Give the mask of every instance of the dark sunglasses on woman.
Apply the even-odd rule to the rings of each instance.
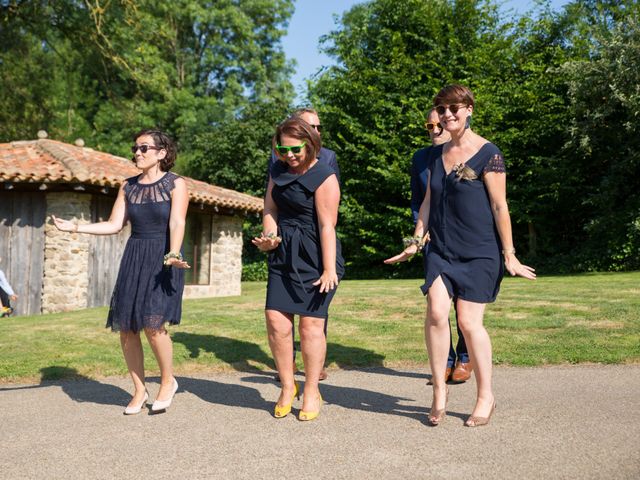
[[[447,109],[454,115],[462,108],[464,108],[468,105],[462,104],[453,104],[449,105],[439,105],[435,107],[435,109],[438,115],[444,115]]]
[[[141,144],[143,145],[135,145],[131,147],[131,150],[134,155],[137,151],[139,149],[142,154],[146,154],[149,149],[154,150],[161,150],[162,148],[145,144]]]
[[[436,129],[442,130],[442,126],[439,122],[437,123],[432,123],[428,122],[424,124],[426,125],[425,126],[428,131],[432,131]]]

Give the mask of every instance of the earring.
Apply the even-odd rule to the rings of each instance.
[[[471,124],[471,115],[468,115],[466,118],[465,125],[465,129],[469,129]]]

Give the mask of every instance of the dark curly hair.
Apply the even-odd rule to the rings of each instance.
[[[175,142],[165,133],[156,129],[145,129],[140,131],[133,136],[133,140],[135,143],[137,139],[142,136],[151,136],[154,142],[154,146],[164,149],[166,153],[165,157],[160,162],[160,170],[167,172],[174,166],[177,155],[177,150]],[[131,160],[135,161],[135,157]]]

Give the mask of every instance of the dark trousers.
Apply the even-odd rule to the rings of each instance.
[[[0,289],[0,301],[4,307],[11,307],[10,300],[8,293],[6,292],[1,288]]]

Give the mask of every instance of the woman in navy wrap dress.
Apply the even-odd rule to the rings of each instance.
[[[299,415],[300,420],[312,420],[318,416],[322,402],[318,385],[326,351],[324,328],[329,306],[344,271],[344,264],[335,230],[340,196],[339,185],[334,170],[316,159],[321,147],[320,137],[313,127],[299,117],[291,117],[279,125],[273,139],[273,148],[280,160],[272,166],[265,199],[262,234],[252,241],[261,251],[269,252],[268,261],[269,271],[265,312],[269,343],[275,360],[282,386],[281,393],[275,407],[274,416],[281,419],[290,412],[294,397],[299,393],[293,376],[292,323],[295,314],[300,315],[299,333],[306,378],[302,408]]]
[[[142,173],[123,182],[108,221],[89,224],[79,224],[53,217],[56,227],[62,231],[103,235],[119,233],[129,219],[131,226],[131,235],[125,248],[111,301],[107,324],[114,331],[119,332],[122,350],[136,391],[124,412],[128,415],[139,413],[150,397],[145,386],[144,363],[140,332],[144,330],[160,368],[161,384],[158,394],[151,408],[152,412],[166,411],[179,387],[173,373],[171,338],[165,328],[166,324],[176,325],[180,323],[182,297],[184,286],[184,268],[190,268],[180,254],[184,235],[186,214],[189,201],[185,180],[169,171],[175,162],[176,152],[175,143],[165,134],[157,130],[143,130],[134,136],[133,160]]]
[[[426,262],[426,281],[421,290],[427,297],[427,315],[425,323],[425,335],[433,381],[433,400],[428,420],[431,425],[436,426],[445,418],[448,393],[445,381],[445,374],[449,345],[448,319],[452,298],[456,303],[459,324],[466,340],[477,385],[477,399],[471,416],[466,420],[465,425],[473,427],[487,424],[495,408],[495,399],[492,389],[492,354],[490,338],[483,324],[483,316],[486,304],[495,301],[504,271],[503,263],[510,274],[535,279],[534,269],[520,263],[516,257],[512,237],[511,222],[506,200],[506,180],[504,158],[497,147],[471,130],[470,121],[474,106],[474,97],[469,89],[460,85],[451,85],[442,89],[434,99],[434,106],[443,128],[451,134],[451,141],[433,148],[428,164],[428,186],[420,211],[414,235],[415,241],[400,254],[385,261],[391,263],[406,260],[418,251],[419,242],[428,231],[430,242]]]

